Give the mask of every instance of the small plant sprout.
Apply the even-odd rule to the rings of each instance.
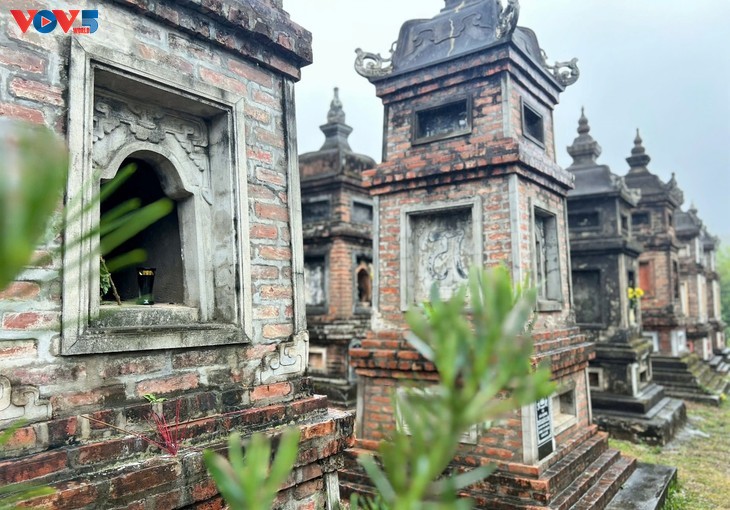
[[[145,394],[144,397],[153,407],[147,419],[150,426],[156,433],[156,440],[146,435],[124,429],[87,415],[82,415],[82,417],[116,430],[133,435],[156,447],[172,456],[177,456],[181,448],[181,443],[183,439],[182,434],[186,424],[180,422],[181,402],[179,399],[175,402],[175,418],[173,422],[170,422],[166,419],[162,405],[168,399],[157,397],[153,394]],[[155,405],[159,405],[159,411],[154,409]]]

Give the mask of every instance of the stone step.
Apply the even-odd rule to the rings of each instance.
[[[611,449],[603,453],[586,469],[575,476],[573,482],[567,487],[556,497],[550,503],[550,508],[557,510],[565,510],[573,508],[576,503],[583,498],[584,494],[597,484],[596,483],[602,479],[611,467],[622,458],[619,451]]]
[[[640,414],[624,413],[617,411],[594,410],[593,416],[594,422],[598,424],[601,429],[607,431],[614,438],[654,445],[663,445],[670,441],[686,421],[686,407],[683,400],[665,397],[646,414]]]
[[[594,391],[591,392],[591,405],[594,410],[607,410],[605,411],[619,410],[625,413],[635,413],[644,414],[657,405],[664,397],[664,388],[657,384],[651,383],[641,391],[637,396],[629,395],[623,395]]]
[[[621,488],[623,484],[635,470],[636,464],[636,459],[628,457],[620,457],[606,472],[597,483],[592,486],[571,510],[604,510]]]
[[[638,463],[635,471],[623,485],[621,489],[604,510],[657,510],[663,507],[671,482],[677,478],[677,468],[667,466]]]
[[[708,362],[709,366],[715,369],[723,362],[723,358],[718,355],[714,355]]]

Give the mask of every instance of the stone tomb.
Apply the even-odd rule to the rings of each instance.
[[[279,0],[221,1],[204,8],[194,2],[99,1],[101,17],[96,35],[21,33],[7,10],[1,15],[0,48],[3,76],[0,113],[50,126],[67,139],[71,160],[67,188],[69,225],[64,238],[50,236],[38,255],[51,253],[51,262],[30,266],[0,298],[0,430],[19,418],[27,419],[0,454],[0,484],[29,481],[53,485],[58,491],[38,504],[50,508],[220,508],[223,504],[206,472],[198,447],[221,446],[229,432],[278,434],[281,427],[294,423],[303,430],[298,465],[277,500],[277,508],[324,508],[337,503],[339,452],[351,442],[352,418],[327,408],[326,398],[313,395],[311,383],[304,375],[308,356],[299,188],[293,90],[302,66],[311,62],[311,35],[289,19]],[[144,201],[165,196],[175,201],[175,213],[131,243],[146,248],[157,271],[157,305],[135,305],[136,283],[117,273],[123,306],[101,299],[99,287],[98,237],[88,235],[99,221],[100,207],[92,195],[127,162],[139,163],[132,187],[144,187]],[[136,436],[120,433],[118,428],[149,434],[150,405],[143,398],[147,393],[168,399],[160,408],[171,421],[179,405],[184,441],[178,456],[165,455]],[[57,1],[53,6],[64,10],[75,5]]]
[[[689,351],[687,340],[687,319],[689,312],[689,293],[683,300],[680,270],[680,251],[682,244],[678,241],[675,229],[675,214],[680,212],[683,196],[674,176],[666,183],[648,169],[651,159],[637,130],[631,155],[627,159],[630,169],[624,179],[628,187],[641,191],[641,199],[631,217],[632,233],[645,248],[639,257],[638,284],[644,292],[641,302],[643,334],[653,341],[652,367],[654,380],[665,388],[670,396],[718,404],[725,383],[715,380],[714,374],[708,365],[702,362],[698,355]]]
[[[352,152],[347,139],[352,130],[346,123],[343,108],[336,87],[327,117],[327,123],[320,127],[325,135],[325,141],[320,150],[300,155],[305,277],[307,320],[310,334],[309,366],[308,371],[316,392],[327,395],[331,405],[342,408],[354,408],[356,397],[356,381],[354,372],[350,366],[349,348],[359,345],[369,327],[372,299],[372,241],[373,207],[368,192],[362,187],[362,171],[375,167],[375,163],[370,157]]]
[[[442,284],[445,295],[466,278],[468,266],[506,264],[517,283],[530,276],[539,288],[538,313],[534,327],[537,360],[549,360],[558,389],[552,398],[521,408],[490,429],[479,428],[466,436],[453,465],[459,469],[495,461],[499,469],[492,477],[464,491],[482,508],[605,508],[624,482],[635,472],[635,461],[607,447],[607,437],[591,423],[587,369],[594,350],[572,320],[566,198],[574,177],[556,164],[552,114],[560,92],[578,78],[576,62],[548,65],[532,30],[516,26],[519,6],[514,0],[504,9],[497,0],[449,1],[435,18],[405,22],[390,60],[357,49],[356,69],[373,83],[385,109],[383,163],[364,174],[375,204],[374,246],[375,288],[371,334],[350,354],[358,375],[357,434],[359,449],[374,450],[388,428],[396,427],[396,416],[387,397],[408,379],[426,387],[436,379],[435,369],[406,343],[403,311],[426,298],[425,290],[434,282]],[[345,492],[367,490],[365,479],[352,461],[341,475]]]
[[[623,179],[612,173],[610,168],[597,162],[602,149],[590,134],[588,120],[582,112],[579,122],[578,136],[568,150],[574,163],[566,169],[575,174],[575,188],[568,193],[568,221],[570,236],[572,278],[576,321],[588,338],[596,343],[596,356],[590,363],[588,373],[594,422],[617,438],[662,445],[670,441],[687,416],[683,401],[666,397],[664,389],[653,382],[651,360],[652,342],[641,334],[641,299],[632,297],[637,287],[638,256],[642,248],[633,238],[630,221],[631,215],[640,198],[640,193],[627,188]]]

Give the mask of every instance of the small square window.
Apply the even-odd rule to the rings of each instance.
[[[544,148],[545,138],[544,121],[543,116],[530,106],[523,100],[522,103],[522,121],[523,135]]]
[[[621,230],[622,235],[627,236],[630,234],[630,227],[629,223],[628,216],[622,214],[620,218]]]
[[[589,386],[591,390],[598,391],[603,391],[604,383],[604,376],[602,368],[588,368],[588,376]]]
[[[326,373],[327,365],[327,353],[326,348],[320,347],[310,347],[309,352],[309,363],[308,368],[311,373]]]
[[[364,203],[357,201],[353,201],[352,208],[352,223],[373,224],[373,205]]]
[[[632,216],[632,225],[635,227],[650,227],[650,217],[648,213],[633,213]]]
[[[330,216],[330,202],[327,198],[323,200],[314,200],[302,203],[302,219],[303,223],[309,223],[328,219]]]
[[[458,136],[470,133],[472,128],[471,97],[465,97],[441,105],[420,110],[414,113],[413,126],[413,144],[425,143],[437,140]]]
[[[594,229],[600,226],[599,212],[581,212],[579,213],[573,213],[568,215],[569,229]]]

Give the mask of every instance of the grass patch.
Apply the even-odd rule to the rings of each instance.
[[[610,440],[611,446],[620,450],[625,454],[636,457],[643,462],[676,466],[678,470],[678,482],[671,490],[664,510],[730,510],[730,403],[726,400],[719,408],[687,402],[688,425],[671,443],[663,447],[650,446],[643,444],[635,444],[624,441]]]

